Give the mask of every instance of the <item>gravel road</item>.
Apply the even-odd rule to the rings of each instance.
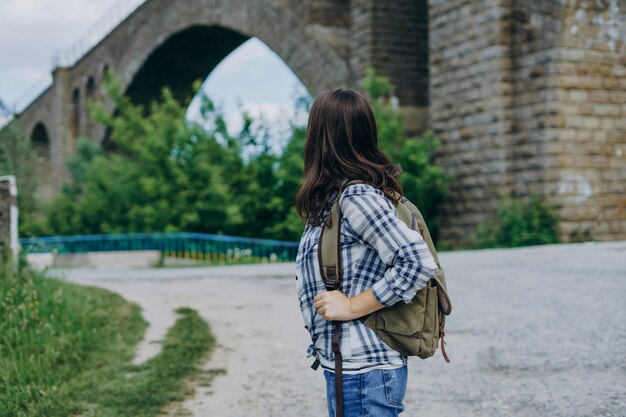
[[[452,362],[446,364],[438,353],[427,361],[411,357],[405,416],[438,416],[442,417],[495,416],[533,417],[626,416],[626,241],[559,245],[513,249],[448,252],[440,253],[453,304],[453,311],[447,322],[446,349]],[[309,369],[310,361],[304,355],[309,339],[302,322],[295,293],[295,263],[283,264],[213,267],[209,268],[119,269],[98,270],[80,269],[53,272],[69,280],[110,289],[139,304],[150,325],[144,342],[138,347],[137,363],[159,352],[158,342],[175,319],[173,311],[178,306],[187,306],[197,309],[210,324],[218,341],[217,347],[204,367],[208,369],[225,369],[226,373],[215,378],[211,387],[198,386],[195,393],[181,405],[194,417],[275,416],[324,416],[326,412],[323,374]]]

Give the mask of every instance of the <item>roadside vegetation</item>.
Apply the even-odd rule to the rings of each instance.
[[[208,326],[193,309],[178,309],[179,318],[164,338],[162,352],[138,367],[131,364],[135,347],[142,338],[147,325],[141,316],[139,307],[108,291],[99,288],[82,286],[46,277],[23,264],[15,271],[10,262],[0,262],[0,415],[4,417],[66,417],[74,415],[107,417],[156,416],[166,403],[182,399],[185,393],[185,380],[199,372],[198,363],[212,347],[214,342]]]
[[[92,119],[106,126],[110,134],[103,147],[86,137],[78,141],[76,156],[68,164],[69,178],[57,198],[46,208],[31,210],[24,195],[21,236],[145,232],[179,232],[219,233],[240,236],[297,241],[304,226],[294,211],[294,201],[303,173],[303,154],[306,126],[292,122],[290,134],[282,151],[277,154],[271,145],[273,140],[264,124],[243,113],[243,129],[236,135],[229,134],[222,111],[204,94],[199,95],[201,121],[185,120],[187,107],[177,101],[167,87],[163,89],[159,100],[151,103],[149,109],[134,104],[122,94],[123,86],[117,74],[109,73],[103,85],[105,92],[115,102],[116,113],[112,115],[99,102],[89,104]],[[404,170],[400,177],[408,198],[416,202],[427,220],[433,236],[437,239],[439,208],[447,195],[450,178],[433,160],[440,142],[430,131],[418,138],[409,138],[401,116],[391,105],[395,87],[388,78],[379,76],[370,68],[361,84],[363,90],[369,97],[375,111],[379,130],[379,143],[393,161],[401,164]],[[297,100],[297,112],[307,114],[312,101],[310,95]],[[31,170],[18,175],[18,181],[27,184]],[[200,81],[196,81],[195,91],[200,91]],[[20,187],[26,193],[33,195],[26,187]],[[6,134],[19,135],[17,129]]]
[[[475,236],[476,245],[480,248],[513,247],[559,243],[558,232],[559,219],[555,208],[543,200],[539,194],[534,193],[523,199],[515,199],[500,197],[495,220],[483,223],[478,227]]]
[[[264,124],[243,113],[243,128],[236,135],[230,134],[222,111],[204,94],[200,94],[200,121],[186,120],[186,107],[175,99],[167,87],[162,90],[160,100],[151,103],[149,109],[134,104],[122,94],[123,86],[117,74],[109,73],[102,87],[115,104],[117,111],[112,115],[98,102],[89,102],[92,119],[108,128],[110,135],[103,147],[88,138],[80,138],[76,154],[68,163],[68,179],[58,196],[44,207],[35,203],[36,185],[35,170],[27,169],[37,160],[17,119],[0,130],[0,174],[15,173],[18,178],[20,215],[20,235],[27,236],[146,232],[195,232],[298,241],[303,226],[294,209],[294,198],[302,177],[306,126],[292,122],[290,134],[282,151],[276,154],[271,145],[273,140]],[[395,87],[389,80],[368,69],[360,87],[368,95],[376,116],[380,145],[393,161],[401,164],[404,172],[399,176],[406,196],[417,205],[424,216],[436,244],[443,249],[456,249],[445,242],[439,242],[441,207],[449,195],[452,178],[435,160],[441,142],[430,129],[418,137],[409,137],[402,118],[392,105]],[[493,221],[480,224],[473,236],[474,247],[514,247],[558,242],[558,220],[555,209],[535,194],[523,199],[501,198]],[[298,113],[308,113],[312,100],[309,95],[297,100]],[[196,81],[195,91],[200,91],[200,81]]]

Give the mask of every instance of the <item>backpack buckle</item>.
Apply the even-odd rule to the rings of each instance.
[[[336,269],[333,265],[328,267],[324,267],[325,271],[325,282],[326,290],[328,291],[332,291],[336,289],[337,289],[337,282]]]

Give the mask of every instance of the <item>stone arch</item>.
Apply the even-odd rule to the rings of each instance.
[[[51,130],[52,177],[56,187],[60,186],[66,174],[65,161],[75,150],[75,138],[84,135],[111,148],[105,127],[96,123],[90,124],[85,116],[85,83],[89,76],[95,76],[97,95],[101,95],[105,109],[111,114],[115,113],[114,103],[102,94],[102,81],[107,68],[119,75],[124,86],[128,88],[152,55],[173,36],[197,27],[220,28],[233,37],[237,34],[243,39],[257,38],[281,58],[313,95],[336,86],[352,86],[351,53],[356,54],[359,62],[370,62],[371,50],[359,46],[355,52],[350,50],[350,2],[343,0],[332,2],[325,0],[261,0],[250,2],[239,0],[191,0],[183,3],[166,0],[147,0],[140,5],[71,66],[54,68],[52,86],[43,92],[20,116],[29,127],[43,119]],[[362,20],[360,27],[369,28],[369,20]],[[338,20],[329,20],[326,16],[341,16]],[[204,77],[208,76],[211,68],[206,67]]]
[[[93,98],[95,95],[96,88],[96,84],[94,76],[89,76],[85,85],[86,97],[89,98]]]
[[[152,0],[143,4],[135,13],[152,17],[150,24],[138,25],[133,37],[120,36],[119,41],[126,43],[126,49],[133,52],[123,57],[123,62],[115,62],[112,67],[121,74],[129,95],[139,102],[145,102],[151,96],[158,96],[160,87],[172,80],[179,96],[192,94],[189,86],[184,85],[201,75],[205,78],[221,60],[247,39],[255,36],[277,54],[313,94],[338,85],[351,84],[351,72],[349,67],[347,40],[330,34],[318,27],[302,25],[302,19],[306,12],[306,2],[270,0],[245,3],[228,0],[214,0],[209,8],[205,2],[173,2],[165,0]],[[176,57],[186,57],[192,55],[199,62],[191,68],[183,68],[180,74],[168,74],[168,67],[162,66],[176,61]],[[177,61],[189,64],[189,59]]]
[[[50,173],[52,169],[51,150],[50,136],[49,135],[48,130],[43,122],[39,121],[35,125],[31,132],[30,137],[31,145],[35,152],[37,158],[36,163],[36,169],[40,192],[45,196],[51,195],[53,191],[53,182]]]
[[[38,163],[49,162],[50,158],[50,140],[49,136],[48,131],[45,126],[42,122],[38,122],[34,127],[31,133],[30,137],[32,146],[36,154],[38,159]]]
[[[194,25],[173,34],[149,55],[127,88],[126,93],[135,103],[147,105],[150,100],[158,98],[163,87],[168,86],[172,91],[176,99],[184,104],[190,101],[195,92],[192,89],[192,82],[197,79],[203,79],[229,54],[249,38],[243,34],[218,26],[206,26]]]

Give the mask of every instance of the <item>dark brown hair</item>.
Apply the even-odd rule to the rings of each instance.
[[[392,173],[393,165],[390,160],[378,146],[377,126],[372,108],[364,96],[352,90],[346,89],[335,89],[321,94],[312,105],[308,122],[304,152],[304,175],[302,184],[296,196],[295,206],[299,217],[314,226],[322,224],[321,216],[333,192],[339,189],[344,178],[360,180],[382,190],[396,205],[398,200],[392,191],[402,195],[402,188],[396,176]]]

